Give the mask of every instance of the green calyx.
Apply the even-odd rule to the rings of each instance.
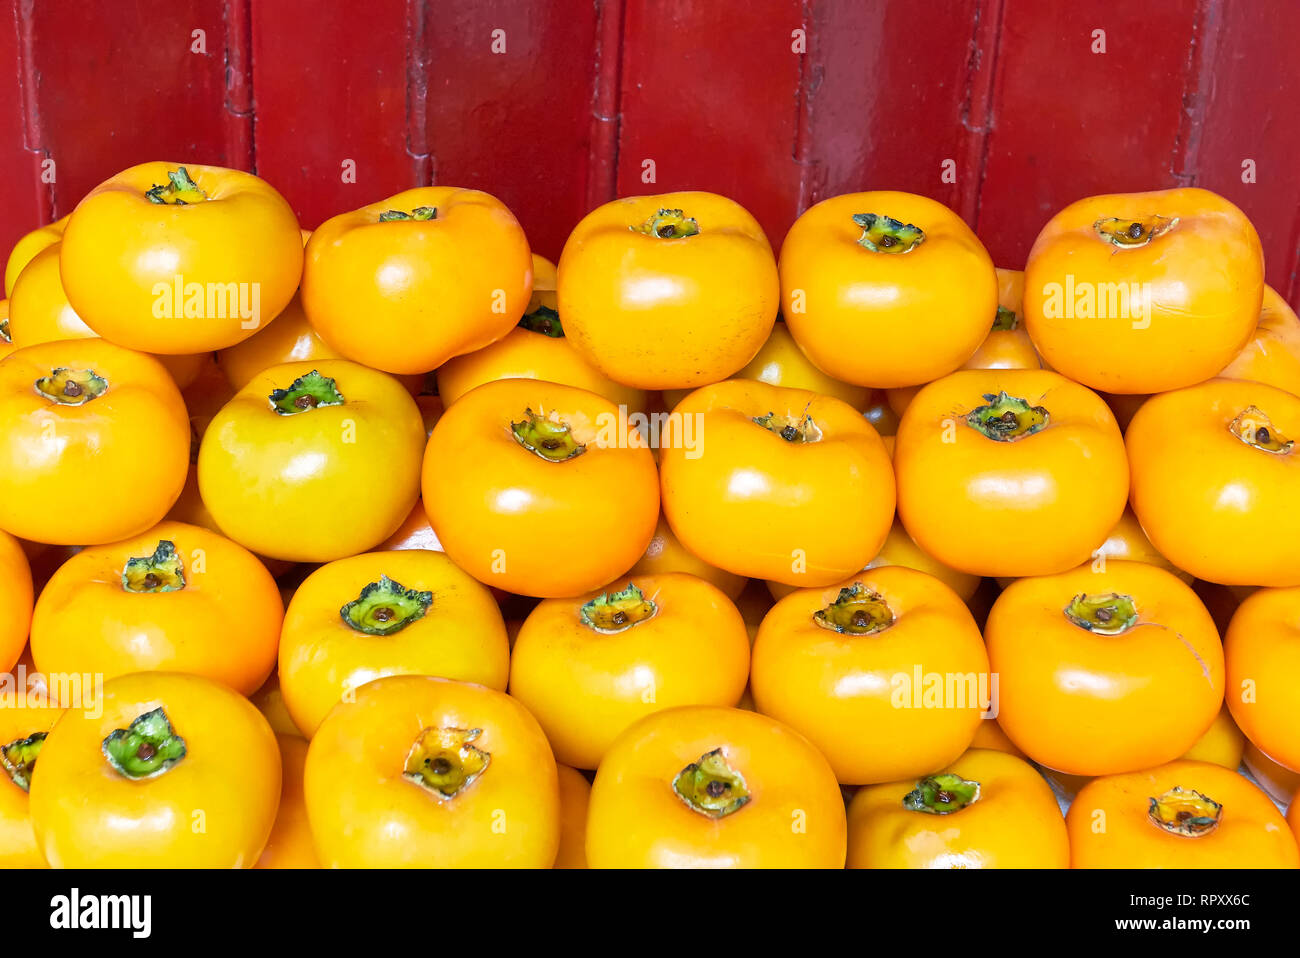
[[[12,344],[12,339],[10,328],[9,321],[6,317],[5,319],[0,319],[0,342],[7,344]]]
[[[918,780],[913,790],[907,793],[903,800],[904,807],[911,811],[929,814],[945,815],[960,811],[979,800],[981,789],[979,782],[967,780],[954,773],[942,773]]]
[[[379,222],[406,221],[429,221],[437,218],[437,209],[433,207],[417,207],[410,211],[392,210],[385,211],[379,215]]]
[[[814,621],[818,626],[840,634],[859,636],[881,632],[893,625],[896,616],[883,596],[858,581],[851,586],[842,588],[835,600],[813,614]]]
[[[363,587],[358,597],[340,608],[340,615],[345,624],[355,630],[369,635],[384,636],[398,632],[427,613],[433,600],[433,592],[408,589],[386,576]]]
[[[25,738],[14,741],[0,748],[0,764],[12,782],[24,791],[29,791],[31,779],[39,754],[47,736],[47,732],[39,732]]]
[[[569,424],[535,413],[528,407],[523,420],[511,424],[512,435],[523,448],[543,459],[553,462],[560,462],[575,458],[586,451],[586,446],[575,439]]]
[[[189,205],[207,200],[207,196],[192,179],[184,166],[167,173],[169,183],[162,185],[155,185],[144,194],[151,203],[166,205]]]
[[[523,316],[518,323],[518,327],[553,338],[563,338],[565,334],[557,311],[545,305],[540,305],[536,310]]]
[[[181,559],[175,550],[173,541],[160,540],[151,556],[128,558],[122,574],[122,586],[125,591],[137,593],[159,593],[177,591],[186,586]]]
[[[108,389],[108,381],[93,370],[76,370],[60,367],[52,370],[50,375],[36,380],[34,386],[38,394],[57,404],[78,406],[83,405],[103,395]]]
[[[996,312],[995,319],[991,327],[992,331],[1014,331],[1019,326],[1019,320],[1017,314],[1011,310],[999,305]]]
[[[187,747],[184,739],[176,734],[163,708],[159,707],[134,718],[127,729],[116,729],[103,740],[102,751],[109,763],[118,773],[131,780],[148,779],[165,773],[186,757]]]
[[[402,774],[404,778],[431,793],[440,800],[452,799],[471,786],[489,766],[491,754],[471,745],[482,733],[482,729],[435,728],[429,727],[422,730],[406,756]]]
[[[1068,620],[1080,628],[1103,635],[1113,635],[1122,633],[1137,624],[1138,614],[1133,596],[1113,592],[1093,595],[1084,594],[1076,595],[1063,611]]]
[[[720,747],[704,754],[699,760],[684,767],[672,780],[672,790],[692,810],[708,818],[719,819],[736,812],[750,802],[751,796],[743,775],[728,763]]]
[[[857,241],[859,245],[873,252],[892,254],[904,254],[913,250],[924,242],[925,235],[922,229],[912,224],[907,224],[888,216],[869,213],[852,215],[853,222],[864,231]]]
[[[1142,247],[1175,228],[1179,222],[1178,216],[1170,218],[1158,215],[1154,215],[1144,220],[1130,220],[1114,217],[1101,218],[1094,223],[1093,229],[1103,241],[1122,249]]]
[[[975,408],[966,416],[966,424],[986,437],[995,441],[1012,442],[1034,434],[1047,427],[1050,421],[1049,411],[1043,406],[1030,406],[1025,399],[1011,396],[1003,391],[996,395],[984,394],[986,404]]]
[[[661,239],[678,239],[693,236],[700,233],[699,223],[694,219],[686,216],[682,209],[660,209],[642,224],[629,226],[629,230]]]
[[[294,415],[321,407],[342,405],[346,400],[337,387],[334,379],[321,375],[316,369],[295,379],[287,388],[273,390],[268,399],[273,410],[280,415]]]
[[[622,591],[605,593],[582,605],[579,611],[580,621],[589,628],[603,634],[617,634],[654,617],[658,610],[657,603],[645,597],[641,589],[633,583],[629,583],[628,587]]]

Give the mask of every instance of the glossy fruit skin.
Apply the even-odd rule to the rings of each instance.
[[[18,276],[30,261],[43,250],[60,242],[69,217],[65,216],[59,220],[31,231],[20,238],[11,251],[6,262],[4,274],[4,298],[10,298]]]
[[[370,549],[396,530],[417,500],[419,467],[425,433],[419,411],[409,393],[391,376],[342,359],[274,366],[255,376],[212,420],[203,438],[198,457],[199,485],[203,500],[225,534],[261,555],[296,561],[326,562]],[[335,381],[346,402],[341,405],[321,405],[293,415],[279,415],[268,401],[268,395],[314,370]]]
[[[89,192],[72,213],[64,230],[60,259],[63,283],[74,310],[96,334],[130,348],[156,353],[189,354],[224,348],[247,338],[280,313],[292,298],[302,272],[303,253],[299,227],[291,207],[273,187],[250,173],[218,167],[186,164],[184,168],[209,199],[182,205],[150,202],[145,193],[155,185],[166,185],[181,163],[149,162],[126,169]],[[237,284],[251,315],[246,317],[227,303],[208,305],[209,294],[220,289],[225,296],[229,284]],[[175,286],[179,282],[187,299],[191,284],[199,284],[205,295],[200,316],[187,316],[185,297],[177,310]]]
[[[281,795],[274,824],[262,853],[254,867],[261,869],[319,868],[306,810],[303,783],[305,765],[308,749],[308,741],[296,735],[277,734],[276,738],[282,761],[282,784]]]
[[[734,601],[745,587],[749,580],[745,577],[720,569],[705,562],[681,544],[665,518],[661,513],[654,535],[642,556],[628,572],[628,576],[657,575],[668,573],[685,573],[706,580]]]
[[[980,783],[979,799],[964,808],[944,815],[908,810],[903,803],[904,797],[916,787],[916,779],[866,786],[856,792],[848,807],[849,839],[847,862],[849,868],[1023,868],[1069,868],[1070,849],[1065,824],[1054,793],[1036,769],[1023,760],[1001,751],[971,749],[941,771]]]
[[[46,673],[97,673],[109,678],[133,672],[157,671],[199,674],[226,684],[245,696],[254,693],[265,681],[274,665],[283,610],[277,584],[260,560],[238,544],[201,527],[166,521],[145,532],[120,542],[85,548],[62,565],[42,590],[32,618],[32,655],[39,670]],[[168,592],[133,592],[123,588],[123,569],[130,558],[151,556],[162,541],[171,541],[183,567],[184,587]]]
[[[846,848],[846,817],[841,793],[826,759],[800,734],[769,717],[738,709],[690,706],[654,713],[627,729],[612,746],[597,772],[589,805],[586,851],[591,868],[843,868]],[[683,769],[714,749],[721,749],[726,760],[743,775],[752,800],[718,821],[698,813],[674,793],[670,784]],[[791,827],[796,821],[804,827],[801,833]]]
[[[1300,439],[1300,397],[1263,384],[1218,379],[1150,398],[1135,415],[1125,437],[1132,476],[1131,505],[1153,545],[1175,565],[1201,579],[1229,585],[1300,586],[1300,513],[1293,507],[1300,490],[1300,447],[1279,454],[1247,444],[1230,431],[1231,423],[1253,406],[1267,417],[1272,435]]]
[[[443,553],[419,550],[367,553],[331,562],[317,569],[301,583],[289,604],[280,641],[278,673],[285,702],[301,734],[310,738],[340,698],[367,682],[386,675],[423,674],[476,683],[504,692],[509,674],[509,648],[500,611],[487,588],[456,567]],[[427,613],[390,635],[371,635],[350,627],[339,613],[342,606],[358,597],[364,587],[386,576],[408,589],[433,593]]]
[[[34,600],[33,577],[27,556],[18,540],[4,532],[0,532],[0,672],[7,672],[17,663],[27,643]]]
[[[698,389],[673,410],[683,438],[687,424],[694,428],[695,443],[671,440],[660,447],[660,468],[664,513],[682,545],[705,561],[735,574],[809,587],[834,583],[863,568],[880,549],[892,522],[895,497],[893,471],[880,436],[855,409],[831,397],[744,380],[732,380]],[[791,441],[753,421],[770,413],[795,418],[809,417],[820,431],[819,441]]]
[[[645,391],[618,383],[595,368],[580,355],[565,335],[554,337],[517,325],[495,342],[478,350],[449,359],[437,369],[438,391],[445,404],[450,404],[474,388],[486,382],[509,378],[528,378],[555,382],[591,391],[631,410],[644,410],[646,401]],[[527,312],[531,312],[539,305],[556,306],[556,270],[554,264],[533,253],[534,290]]]
[[[301,732],[294,723],[285,705],[279,682],[278,673],[273,671],[262,687],[249,697],[251,701],[263,715],[277,736],[286,735],[301,738]]]
[[[954,570],[936,561],[917,546],[896,518],[879,552],[863,569],[869,570],[885,566],[901,566],[923,572],[934,577],[950,588],[965,602],[969,602],[982,581],[981,577]],[[767,584],[775,600],[780,600],[797,588],[769,580]]]
[[[86,709],[70,708],[56,724],[44,743],[30,794],[31,815],[39,847],[53,868],[250,868],[260,855],[274,822],[281,786],[281,766],[274,734],[254,705],[227,686],[193,674],[153,672],[120,676],[104,682],[102,715],[93,718]],[[161,706],[189,752],[177,764],[156,777],[132,781],[114,770],[101,751],[102,740],[116,729],[124,729],[137,717]]]
[[[1295,705],[1297,678],[1300,674],[1300,588],[1259,589],[1245,599],[1234,614],[1224,639],[1227,674],[1227,704],[1236,723],[1250,740],[1272,760],[1293,771],[1300,772],[1300,723],[1297,719]]]
[[[591,786],[584,775],[577,770],[565,765],[557,765],[561,815],[559,848],[553,868],[587,868],[585,847],[587,814],[590,800]]]
[[[571,387],[534,380],[497,380],[474,389],[449,407],[435,427],[425,452],[422,485],[424,506],[441,544],[455,563],[482,582],[516,594],[543,597],[574,596],[605,585],[634,565],[652,538],[659,511],[658,478],[651,453],[632,425],[620,421],[618,408],[601,396]],[[528,411],[544,411],[566,423],[585,451],[562,461],[549,461],[523,447],[511,432],[512,423],[524,421]]]
[[[1025,578],[1010,584],[994,604],[984,630],[991,670],[999,675],[999,725],[1032,760],[1067,774],[1093,776],[1128,772],[1174,760],[1189,750],[1214,722],[1224,700],[1224,655],[1212,618],[1190,587],[1163,569],[1141,562],[1108,561],[1103,572],[1089,564],[1059,575]],[[1114,593],[1133,597],[1139,623],[1117,634],[1090,631],[1068,619],[1064,611],[1075,596]]]
[[[22,346],[63,339],[88,338],[97,335],[80,317],[70,304],[61,281],[60,270],[61,243],[57,242],[35,255],[16,279],[10,301],[10,336]]]
[[[865,387],[843,382],[825,374],[804,355],[785,322],[778,317],[767,340],[752,360],[735,374],[733,378],[754,380],[776,386],[806,390],[834,397],[858,409],[864,409],[868,405],[870,390]]]
[[[1189,584],[1193,582],[1193,576],[1175,566],[1154,548],[1131,509],[1125,509],[1120,519],[1100,546],[1094,550],[1094,561],[1124,560],[1146,562],[1170,572]]]
[[[5,747],[39,733],[48,733],[63,711],[60,703],[50,696],[43,678],[29,674],[25,686],[11,678],[10,684],[0,696],[0,747]],[[43,869],[49,867],[37,844],[29,812],[29,792],[14,782],[12,776],[0,769],[0,869],[36,868]]]
[[[1248,343],[1257,322],[1264,283],[1264,266],[1259,237],[1247,217],[1235,205],[1207,190],[1191,188],[1150,192],[1102,195],[1079,200],[1055,215],[1040,232],[1030,252],[1025,271],[1025,319],[1030,336],[1048,366],[1091,388],[1114,393],[1155,393],[1188,386],[1214,376]],[[1108,218],[1144,222],[1154,216],[1178,219],[1173,228],[1136,248],[1119,248],[1102,238],[1093,226]],[[1137,300],[1145,304],[1140,311],[1109,294],[1139,284]],[[1106,307],[1088,310],[1076,299],[1086,290]]]
[[[761,623],[754,646],[750,681],[757,710],[801,731],[826,756],[841,784],[857,785],[896,781],[925,775],[956,760],[970,745],[985,706],[981,699],[990,693],[988,658],[978,628],[962,600],[939,581],[915,570],[894,566],[869,570],[830,588],[800,590],[779,601]],[[893,625],[872,634],[842,634],[817,624],[813,615],[836,600],[842,587],[860,584],[884,598],[894,616]],[[936,705],[923,699],[924,683],[937,674],[947,690],[950,676],[969,677],[949,701],[947,691]]]
[[[308,814],[321,864],[326,867],[476,867],[550,867],[556,858],[560,834],[559,788],[554,758],[538,723],[512,698],[486,687],[426,676],[405,675],[381,678],[357,689],[355,701],[338,704],[313,737],[306,762],[305,791]],[[401,774],[408,754],[422,728],[482,729],[472,744],[491,756],[482,774],[451,799],[441,800]]]
[[[987,335],[996,311],[998,288],[992,260],[977,237],[955,212],[929,198],[893,190],[839,195],[816,204],[796,220],[782,244],[780,264],[782,314],[791,333],[809,359],[826,374],[843,381],[864,386],[894,388],[930,382],[956,370],[969,359]],[[852,218],[859,213],[886,216],[923,229],[924,241],[905,253],[873,252],[857,242],[865,231]]]
[[[894,456],[899,493],[899,517],[919,547],[945,565],[970,574],[990,576],[1042,575],[1064,571],[1086,560],[1120,519],[1128,492],[1129,477],[1122,436],[1109,409],[1096,394],[1047,370],[962,370],[925,387],[909,405],[899,427]],[[966,415],[1002,392],[1050,410],[1047,427],[1013,441],[996,441],[967,425]]]
[[[528,615],[514,643],[510,672],[510,693],[537,718],[561,763],[584,769],[595,769],[616,738],[645,714],[685,705],[734,706],[744,691],[749,676],[749,642],[741,614],[724,594],[704,580],[679,572],[620,579],[609,588],[572,599],[545,599]],[[609,591],[624,589],[633,584],[658,606],[654,616],[615,634],[602,634],[580,621],[582,605]]]
[[[275,365],[284,363],[342,359],[342,354],[328,346],[320,337],[308,321],[299,296],[295,296],[274,321],[247,339],[217,353],[217,362],[235,390],[242,389],[259,373]]]
[[[506,335],[517,324],[529,300],[532,283],[532,259],[524,232],[510,210],[497,198],[477,190],[442,186],[411,189],[325,221],[307,243],[301,293],[302,304],[312,325],[329,346],[355,362],[396,374],[428,372],[452,358],[484,347]],[[380,221],[381,213],[433,207],[438,211],[434,219]]]
[[[190,431],[184,403],[171,377],[155,359],[96,338],[45,343],[19,349],[0,362],[0,527],[21,538],[59,544],[93,544],[113,541],[140,533],[161,520],[182,491],[189,460]],[[57,404],[34,390],[33,383],[58,368],[93,369],[109,383],[106,392],[80,405]]]
[[[1296,868],[1300,863],[1296,840],[1282,816],[1267,796],[1242,776],[1220,766],[1204,762],[1175,761],[1154,768],[1097,778],[1078,793],[1065,818],[1071,841],[1071,860],[1073,868]],[[1171,834],[1152,824],[1148,817],[1149,802],[1176,786],[1199,791],[1224,806],[1220,823],[1212,832],[1194,837]]]
[[[1264,383],[1300,395],[1300,319],[1285,300],[1271,286],[1265,285],[1258,323],[1253,336],[1238,354],[1218,374],[1219,378],[1240,379]]]
[[[598,207],[581,220],[567,240],[558,265],[557,305],[568,337],[579,354],[609,378],[642,390],[691,388],[728,378],[752,360],[769,335],[778,309],[779,281],[770,243],[756,220],[736,202],[710,192],[682,192],[617,199]],[[667,239],[635,230],[663,210],[679,210],[699,222],[697,234]]]
[[[1197,742],[1180,757],[1186,760],[1207,762],[1221,766],[1235,772],[1239,769],[1242,763],[1246,738],[1233,719],[1230,710],[1225,704],[1212,724]],[[1226,664],[1229,685],[1231,690],[1231,666]]]

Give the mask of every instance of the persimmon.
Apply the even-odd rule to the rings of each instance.
[[[350,698],[358,687],[381,676],[405,674],[435,675],[505,690],[509,673],[509,653],[502,616],[488,589],[455,566],[444,553],[421,550],[396,550],[361,554],[326,564],[313,571],[296,590],[286,611],[280,640],[278,672],[283,699],[297,727],[310,739],[338,700]]]
[[[629,571],[628,576],[653,575],[668,573],[686,573],[704,579],[719,589],[734,601],[749,581],[746,577],[732,573],[708,564],[682,545],[673,532],[666,518],[661,515],[653,536],[643,555]]]
[[[1227,681],[1227,705],[1235,721],[1247,738],[1272,760],[1293,771],[1300,772],[1300,717],[1296,715],[1295,700],[1297,684],[1300,680],[1300,588],[1260,589],[1244,599],[1233,616],[1224,638]]]
[[[1300,864],[1296,841],[1284,818],[1267,796],[1243,777],[1214,763],[1176,761],[1153,768],[1101,777],[1086,785],[1075,798],[1066,817],[1073,868],[1297,868]]]
[[[1049,367],[1088,387],[1113,393],[1156,393],[1188,386],[1216,375],[1245,347],[1257,324],[1264,285],[1264,263],[1259,237],[1245,213],[1222,197],[1197,187],[1149,192],[1101,195],[1079,200],[1056,214],[1039,233],[1028,256],[1024,279],[1024,313],[1028,333]]]
[[[681,572],[629,577],[621,588],[614,586],[573,599],[545,599],[527,616],[516,640],[510,662],[510,693],[538,719],[561,763],[595,770],[616,736],[644,715],[679,705],[735,706],[745,688],[749,672],[749,645],[742,616],[728,598],[709,582]]]
[[[1201,579],[1228,585],[1300,586],[1300,512],[1293,507],[1300,493],[1300,450],[1292,437],[1300,437],[1300,397],[1262,383],[1218,379],[1151,397],[1134,416],[1125,438],[1132,478],[1131,507],[1154,547],[1177,567]]]
[[[1069,868],[1070,840],[1056,797],[1037,770],[1027,762],[1003,751],[971,749],[942,769],[919,778],[866,786],[857,791],[848,806],[849,841],[847,863],[850,868]]]
[[[827,760],[801,734],[766,716],[738,709],[689,706],[652,713],[629,728],[617,739],[599,766],[590,797],[586,845],[587,862],[593,868],[675,868],[728,867],[739,868],[844,867],[846,848],[845,804]]]
[[[900,424],[893,455],[899,490],[898,515],[918,546],[944,565],[976,576],[1020,576],[1059,573],[1086,560],[1120,519],[1128,493],[1128,467],[1122,437],[1111,412],[1095,393],[1048,370],[961,370],[926,386],[909,405]]]
[[[802,732],[826,755],[840,782],[853,785],[894,781],[924,775],[955,760],[969,746],[990,697],[989,664],[979,630],[961,599],[935,578],[914,570],[893,566],[868,570],[833,588],[800,590],[779,601],[763,620],[754,644],[750,683],[758,710]]]
[[[255,866],[260,869],[278,869],[319,868],[305,805],[303,781],[308,742],[297,735],[277,734],[276,738],[282,761],[282,784],[280,801],[274,824],[262,853]]]
[[[42,673],[91,672],[108,677],[148,670],[200,674],[224,683],[247,696],[263,685],[274,665],[283,609],[276,583],[263,564],[243,547],[207,529],[167,520],[137,536],[106,545],[85,548],[62,565],[42,590],[33,613],[31,635],[33,659]]]
[[[513,379],[485,383],[449,406],[429,438],[423,465],[423,501],[432,526],[448,556],[478,580],[518,594],[545,597],[573,596],[605,585],[634,565],[650,543],[659,514],[659,492],[654,460],[642,437],[610,400],[581,389],[537,380]]]
[[[380,678],[357,689],[354,700],[338,704],[313,736],[305,765],[304,795],[317,853],[324,867],[410,868],[415,867],[552,867],[560,841],[560,802],[555,759],[540,727],[522,705],[503,693],[477,685],[428,676],[400,675]]]
[[[1058,575],[1022,578],[1010,584],[993,605],[984,630],[991,670],[998,675],[999,724],[1015,744],[1036,762],[1068,774],[1093,776],[1126,772],[1170,762],[1187,752],[1213,723],[1223,704],[1224,654],[1212,618],[1190,587],[1167,571],[1146,563],[1112,560],[1101,569],[1091,563]]]
[[[890,388],[919,385],[951,373],[969,359],[987,335],[996,310],[998,289],[993,263],[979,239],[954,211],[926,197],[893,190],[839,195],[812,206],[795,221],[784,240],[779,263],[782,313],[792,335],[809,359],[828,376],[856,385]]]
[[[620,198],[598,207],[579,222],[566,242],[558,264],[557,306],[569,341],[580,355],[608,378],[641,389],[691,388],[725,379],[750,363],[768,337],[778,310],[779,282],[771,245],[757,221],[739,203],[705,191]]]
[[[590,799],[591,785],[580,771],[565,765],[557,765],[559,787],[561,820],[559,848],[553,868],[586,868],[586,854],[585,849],[587,814]]]
[[[735,574],[806,586],[826,586],[862,569],[880,549],[892,523],[895,494],[893,471],[880,437],[857,410],[830,396],[743,380],[731,380],[698,389],[675,408],[673,437],[661,447],[660,461],[664,513],[681,544],[704,561]]]

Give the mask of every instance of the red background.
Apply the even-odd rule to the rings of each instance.
[[[1098,192],[1198,185],[1223,193],[1251,215],[1264,241],[1270,283],[1296,304],[1300,228],[1300,127],[1292,38],[1300,34],[1300,4],[1289,2],[1042,0],[517,0],[128,0],[0,0],[0,256],[25,231],[69,211],[84,192],[119,169],[151,158],[252,168],[286,194],[306,226],[409,186],[428,182],[479,187],[500,196],[520,217],[537,251],[554,258],[581,214],[615,195],[692,188],[723,192],[753,210],[777,245],[797,213],[822,197],[855,190],[888,187],[927,194],[955,207],[975,227],[999,265],[1019,267],[1041,224],[1066,202]],[[806,53],[792,52],[792,31],[806,30]],[[1256,162],[1258,183],[1242,183],[1244,160]],[[1093,53],[1093,30],[1105,30],[1106,53]],[[492,52],[493,30],[505,30],[505,53]],[[641,182],[645,160],[655,161],[656,182]],[[356,184],[342,182],[346,160],[356,163]],[[192,52],[194,30],[204,30],[205,52]],[[41,179],[46,160],[54,160],[54,183]],[[940,177],[950,159],[955,182]]]

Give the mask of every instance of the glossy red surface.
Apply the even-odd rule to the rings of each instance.
[[[369,0],[148,0],[96,5],[77,0],[0,0],[0,253],[29,228],[69,211],[83,192],[123,167],[155,157],[253,168],[288,196],[306,226],[413,185],[433,182],[487,188],[515,210],[537,251],[554,259],[581,214],[617,194],[698,188],[722,191],[753,210],[776,246],[799,211],[821,198],[850,190],[893,188],[925,193],[954,207],[974,226],[1000,266],[1019,267],[1042,223],[1071,200],[1096,192],[1196,185],[1219,191],[1247,210],[1263,236],[1270,282],[1297,304],[1300,231],[1300,113],[1284,80],[1300,4],[1154,0],[1139,5],[1087,0],[1058,4],[1026,0],[748,0],[740,4],[701,0]],[[40,180],[45,159],[55,160],[55,182]],[[1257,182],[1243,182],[1243,164],[1252,162]]]

